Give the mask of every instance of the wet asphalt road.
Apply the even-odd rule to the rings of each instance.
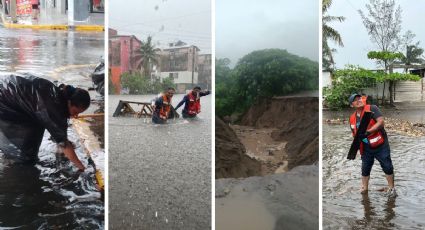
[[[202,111],[198,120],[189,121],[179,118],[166,125],[156,125],[151,123],[150,119],[121,117],[112,117],[119,100],[126,100],[146,102],[155,96],[109,96],[109,216],[109,229],[211,229],[211,108],[211,96],[201,97]],[[175,95],[173,105],[177,104],[184,95]]]
[[[104,33],[88,33],[61,31],[38,31],[23,29],[6,29],[0,26],[0,72],[29,72],[34,74],[47,76],[52,74],[54,70],[72,65],[77,65],[96,64],[104,53]]]
[[[49,139],[50,134],[46,131],[40,148],[39,161],[36,165],[20,165],[12,164],[3,158],[3,155],[0,151],[0,228],[8,227],[12,228],[16,227],[26,229],[104,229],[104,204],[93,182],[92,168],[88,167],[87,172],[79,176],[75,175],[76,169],[66,160],[54,157],[57,150],[56,145]],[[104,42],[103,33],[79,33],[63,31],[37,31],[21,29],[11,30],[0,27],[0,72],[28,72],[52,80],[54,80],[86,88],[92,85],[88,76],[94,70],[87,64],[96,64],[104,52]],[[73,130],[69,128],[68,136],[77,146],[76,153],[85,165],[87,160],[79,139]]]
[[[395,199],[388,197],[383,193],[375,190],[386,186],[386,180],[379,164],[376,160],[372,170],[368,195],[360,195],[361,177],[361,160],[359,156],[353,161],[348,161],[346,157],[352,138],[348,125],[333,125],[323,124],[323,229],[334,229],[338,228],[347,229],[424,229],[425,203],[424,193],[425,189],[425,176],[423,169],[425,162],[424,147],[425,137],[411,137],[388,132],[395,175],[395,183],[398,195]],[[323,117],[333,117],[330,112]]]

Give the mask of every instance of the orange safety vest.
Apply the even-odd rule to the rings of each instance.
[[[371,148],[376,148],[380,146],[385,143],[385,139],[383,134],[381,130],[378,130],[367,137],[369,144]],[[356,110],[350,117],[350,127],[352,131],[353,137],[356,135],[357,131],[357,119],[356,114]],[[371,112],[370,107],[372,106],[370,105],[365,105],[360,117],[360,121],[361,120],[364,114],[364,112]],[[377,124],[376,123],[375,119],[371,119],[368,125],[367,129],[370,129],[373,125]],[[364,150],[364,144],[365,143],[361,142],[360,147],[360,153],[363,154]]]
[[[195,96],[191,93],[193,92],[191,90],[188,95],[187,94],[189,100],[188,109],[188,111],[187,111],[189,115],[196,115],[200,113],[201,111],[200,97]]]
[[[168,115],[170,111],[171,107],[171,99],[169,99],[164,95],[162,96],[163,100],[163,104],[161,108],[160,107],[159,115],[161,119],[166,120],[168,119]]]

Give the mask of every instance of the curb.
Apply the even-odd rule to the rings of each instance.
[[[101,149],[97,139],[93,133],[88,126],[87,121],[85,121],[83,117],[79,119],[72,119],[73,123],[72,122],[72,127],[77,134],[80,140],[86,154],[88,158],[92,158],[96,166],[95,177],[97,184],[101,190],[104,190],[105,183],[104,182],[105,169],[104,168],[104,162],[98,162],[99,158],[95,156],[101,154],[102,154],[104,158],[104,149]]]
[[[2,22],[3,26],[7,28],[18,29],[23,29],[44,30],[57,30],[78,31],[84,31],[97,32],[101,32],[105,31],[104,26],[96,25],[80,25],[72,26],[56,24],[48,25],[50,24],[40,25],[33,25],[17,24],[6,22],[6,21],[3,14],[2,17]]]

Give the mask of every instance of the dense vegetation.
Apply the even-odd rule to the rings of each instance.
[[[159,79],[157,80],[152,80],[148,78],[142,76],[141,74],[135,73],[133,74],[125,73],[121,75],[121,82],[122,88],[126,88],[129,90],[129,94],[156,94],[163,91],[165,89],[169,87],[175,87],[175,85],[172,78],[169,78],[163,79],[162,83]]]
[[[318,78],[319,74],[318,63],[289,53],[285,50],[275,49],[266,49],[264,50],[254,51],[240,59],[236,66],[232,70],[229,66],[230,62],[228,59],[220,59],[216,60],[216,69],[215,73],[216,79],[216,114],[222,117],[234,113],[243,113],[253,104],[264,98],[270,98],[274,96],[286,95],[304,90],[312,90],[318,88]]]
[[[419,76],[415,75],[400,73],[387,73],[384,71],[373,71],[362,68],[358,66],[348,66],[344,69],[337,70],[333,72],[332,86],[331,88],[325,87],[323,91],[323,94],[325,98],[326,106],[334,110],[345,108],[349,106],[348,98],[353,92],[361,93],[363,89],[369,87],[378,83],[382,83],[392,81],[416,81],[421,80]]]

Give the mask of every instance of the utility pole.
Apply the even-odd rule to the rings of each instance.
[[[194,84],[194,76],[195,60],[195,46],[193,46],[192,49],[193,49],[192,56],[192,78],[191,87],[193,90]]]
[[[17,6],[16,4],[16,0],[10,0],[10,13],[9,11],[11,18],[11,19],[13,23],[17,23],[16,10]]]

